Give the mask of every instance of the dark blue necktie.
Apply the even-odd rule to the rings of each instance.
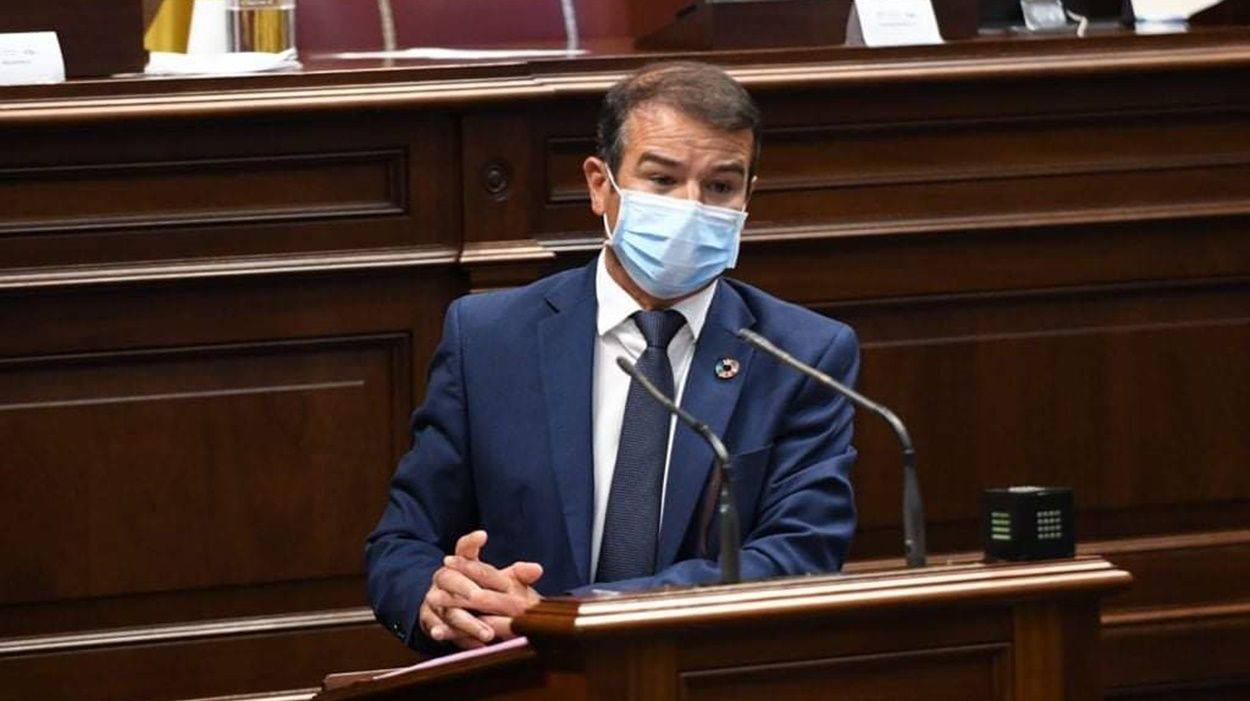
[[[596,581],[607,582],[651,575],[654,571],[664,473],[672,417],[667,410],[649,396],[639,383],[631,381],[628,394],[603,531]],[[638,371],[666,395],[674,397],[674,378],[667,350],[669,343],[685,323],[684,316],[673,310],[636,312],[633,317],[648,345],[635,364]]]

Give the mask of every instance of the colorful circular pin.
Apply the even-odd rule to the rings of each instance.
[[[726,357],[717,361],[715,368],[715,373],[718,378],[724,380],[732,379],[738,374],[740,367],[739,362],[735,359]]]

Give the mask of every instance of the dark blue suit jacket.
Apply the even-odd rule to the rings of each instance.
[[[523,288],[464,297],[450,305],[441,342],[432,361],[425,402],[413,416],[414,445],[394,473],[388,507],[367,542],[368,592],[378,619],[411,646],[432,649],[417,625],[418,610],[434,573],[460,536],[482,527],[490,536],[482,558],[501,568],[521,559],[542,563],[545,573],[535,588],[544,595],[584,591],[589,583],[592,522],[592,370],[596,329],[595,269],[593,265],[549,277]],[[714,296],[689,372],[682,405],[723,437],[734,458],[736,496],[742,519],[742,572],[744,579],[839,570],[854,529],[854,506],[848,475],[854,460],[851,405],[736,338],[735,331],[747,326],[847,384],[853,384],[858,368],[858,346],[851,328],[737,282],[721,279]],[[713,465],[713,453],[696,434],[679,425],[673,443],[655,576],[595,588],[632,589],[713,582],[719,577],[712,544],[710,559],[699,558],[700,507]],[[738,359],[741,371],[730,380],[719,379],[713,371],[718,359]]]

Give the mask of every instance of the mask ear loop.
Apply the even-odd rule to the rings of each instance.
[[[758,179],[758,175],[752,175],[750,180],[747,185],[747,191],[741,210],[743,212],[747,212],[751,200],[755,191]]]
[[[608,181],[613,189],[617,194],[622,206],[624,202],[624,196],[621,190],[615,181],[612,173],[610,164],[604,161],[605,171]],[[605,207],[602,217],[603,225],[606,236],[606,243],[610,246],[613,241],[613,229],[609,226],[607,216],[607,208]],[[620,218],[620,206],[618,206],[618,225]]]

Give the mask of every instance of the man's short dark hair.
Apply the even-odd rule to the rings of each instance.
[[[682,61],[650,64],[631,74],[611,87],[604,98],[597,127],[597,153],[608,165],[614,174],[619,173],[624,146],[623,126],[632,111],[647,105],[663,105],[725,131],[751,130],[753,139],[753,148],[747,176],[754,174],[759,154],[761,139],[761,117],[758,107],[747,91],[735,80],[719,68],[708,64]]]

